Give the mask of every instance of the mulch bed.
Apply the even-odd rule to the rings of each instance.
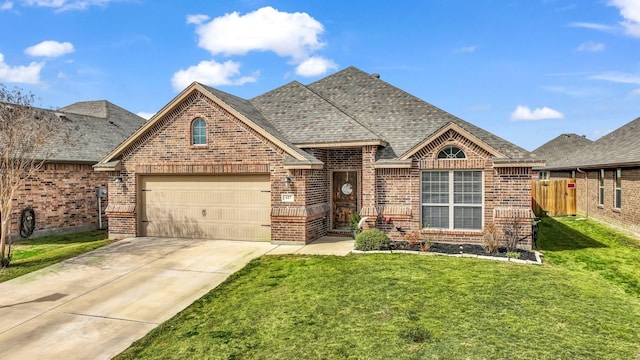
[[[506,247],[500,247],[496,253],[490,253],[485,250],[483,246],[474,244],[461,244],[439,243],[432,243],[427,251],[428,252],[447,254],[467,254],[501,258],[507,258],[507,251]],[[423,251],[421,244],[416,244],[410,247],[407,241],[392,241],[389,250],[400,250]],[[518,249],[517,251],[520,255],[518,259],[536,262],[537,260],[534,252],[525,250]]]

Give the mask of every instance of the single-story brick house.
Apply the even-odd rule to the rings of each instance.
[[[499,227],[516,220],[530,225],[530,183],[533,166],[542,164],[531,159],[529,152],[425,102],[357,68],[350,67],[308,85],[294,81],[250,100],[246,100],[198,83],[191,84],[128,139],[96,165],[96,171],[109,171],[109,231],[112,238],[138,236],[181,237],[271,241],[275,243],[307,243],[332,232],[348,231],[350,215],[356,211],[367,218],[365,226],[382,229],[393,238],[400,238],[406,231],[419,230],[439,241],[481,243],[485,224],[495,223]]]
[[[547,159],[547,165],[537,170],[546,171],[551,179],[559,179],[572,177],[576,178],[576,206],[579,213],[640,233],[640,117],[593,142],[572,151],[569,156],[558,158]],[[534,150],[534,154],[538,154],[538,150]]]
[[[31,208],[35,213],[35,230],[31,237],[98,229],[100,220],[99,209],[108,206],[106,197],[98,200],[96,189],[107,189],[108,174],[95,172],[92,167],[110,151],[140,127],[146,120],[107,101],[88,101],[75,103],[57,110],[37,109],[63,119],[69,133],[69,140],[62,142],[52,138],[49,146],[57,149],[54,156],[47,161],[35,177],[29,178],[15,196],[12,215],[11,233],[13,238],[18,238],[20,217],[24,209]],[[102,213],[103,229],[107,227],[107,220]]]

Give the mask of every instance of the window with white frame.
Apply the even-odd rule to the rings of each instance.
[[[604,169],[600,169],[599,174],[599,179],[598,177],[599,183],[598,203],[598,204],[602,206],[604,205],[604,179],[605,173]]]
[[[615,173],[615,208],[617,209],[621,209],[621,202],[622,188],[622,184],[621,180],[622,176],[621,170],[622,169],[618,168]]]
[[[206,145],[206,124],[204,120],[199,118],[192,121],[192,145]]]
[[[459,148],[455,146],[446,146],[439,152],[437,158],[440,159],[462,159],[466,158],[466,156],[464,152]]]
[[[469,230],[481,230],[483,217],[483,186],[482,171],[469,170],[459,171],[423,171],[422,176],[421,192],[422,204],[422,226],[434,229]]]
[[[549,178],[549,172],[547,171],[540,171],[539,174],[539,179],[542,180],[548,180]]]

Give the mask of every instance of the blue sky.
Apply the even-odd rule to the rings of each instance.
[[[640,0],[446,0],[360,1],[297,0],[283,1],[242,0],[211,1],[87,0],[0,0],[0,79],[1,83],[31,91],[41,100],[35,105],[54,109],[79,101],[106,99],[130,111],[148,116],[159,110],[192,81],[198,81],[248,99],[294,80],[307,84],[351,65],[368,72],[380,74],[383,80],[531,151],[561,133],[578,133],[594,140],[640,116]]]

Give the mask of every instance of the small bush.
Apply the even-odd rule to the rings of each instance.
[[[487,252],[491,253],[495,253],[499,250],[500,241],[497,228],[494,224],[487,224],[483,232],[483,246]]]
[[[390,239],[385,233],[380,230],[376,229],[370,229],[361,232],[356,236],[355,245],[355,249],[364,251],[379,250],[384,250],[389,248],[390,243]]]

